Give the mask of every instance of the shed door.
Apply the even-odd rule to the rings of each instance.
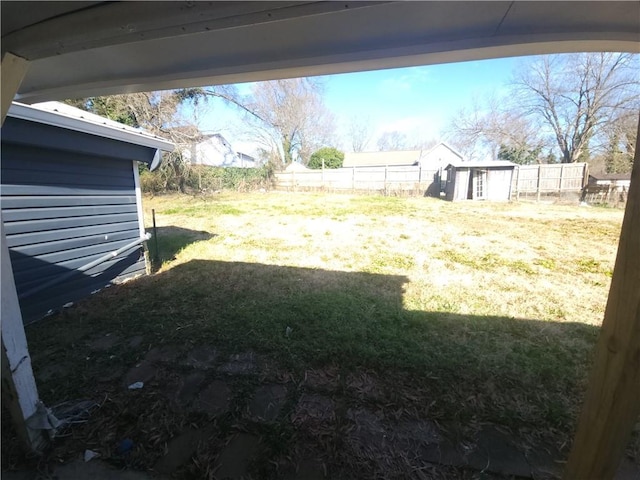
[[[468,198],[476,200],[482,200],[487,198],[487,171],[480,169],[473,169],[472,171],[473,173],[470,179],[470,194]]]

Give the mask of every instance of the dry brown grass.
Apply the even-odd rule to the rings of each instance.
[[[435,311],[482,315],[497,315],[546,321],[575,322],[597,325],[601,322],[608,291],[622,215],[619,210],[523,203],[500,204],[480,203],[450,203],[427,198],[391,198],[344,195],[257,193],[244,195],[225,194],[211,198],[157,197],[144,200],[146,211],[156,208],[158,224],[214,233],[217,237],[188,245],[171,261],[164,264],[164,270],[193,259],[232,261],[320,269],[343,272],[362,272],[408,276],[403,301],[406,310]]]
[[[196,345],[213,345],[222,358],[249,351],[264,359],[263,372],[252,376],[222,377],[234,392],[233,410],[215,421],[213,438],[175,475],[199,479],[213,471],[219,450],[239,430],[261,436],[268,452],[258,466],[262,478],[281,478],[273,461],[289,463],[310,448],[337,477],[358,478],[479,478],[476,472],[432,465],[423,471],[411,471],[419,462],[376,451],[376,435],[351,436],[360,419],[369,430],[410,425],[435,425],[456,444],[472,444],[487,423],[509,432],[524,450],[548,446],[565,457],[584,389],[592,351],[605,306],[623,212],[618,210],[530,204],[449,203],[435,199],[269,192],[206,197],[166,196],[144,198],[147,229],[151,227],[151,208],[156,210],[162,263],[157,273],[104,291],[27,330],[42,399],[49,405],[75,398],[92,398],[104,407],[54,453],[68,459],[87,445],[111,456],[115,442],[124,435],[136,438],[135,467],[150,469],[172,438],[189,425],[210,434],[211,420],[171,406],[165,393],[189,368],[168,363],[145,389],[134,394],[123,389],[121,375],[143,359],[151,347],[166,346],[185,354]],[[266,382],[286,383],[290,397],[278,422],[268,426],[257,425],[243,413],[258,384]],[[122,341],[107,351],[93,351],[90,346],[109,333]],[[40,381],[49,364],[61,364],[63,371]],[[335,404],[327,419],[313,409]],[[142,339],[138,346],[126,346],[134,336]]]

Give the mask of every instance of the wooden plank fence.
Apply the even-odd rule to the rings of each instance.
[[[275,174],[277,188],[288,190],[306,190],[321,189],[341,191],[413,192],[423,195],[439,196],[441,177],[440,169],[430,169],[418,166],[382,166],[380,167],[359,167],[281,172]],[[517,200],[521,194],[535,194],[539,200],[542,194],[573,192],[580,192],[586,184],[588,173],[587,163],[524,165],[515,167],[512,182],[511,197]]]
[[[573,163],[569,164],[555,164],[521,165],[515,168],[512,183],[512,197],[517,200],[521,194],[526,194],[535,193],[539,201],[541,194],[549,194],[554,193],[561,194],[565,192],[580,192],[586,184],[588,179],[588,167],[586,163]]]
[[[408,191],[419,190],[426,191],[432,189],[439,188],[439,181],[440,177],[438,169],[428,169],[417,166],[410,166],[390,167],[353,167],[334,169],[329,169],[283,172],[276,173],[276,187],[280,189],[294,190],[299,189],[315,189],[363,191]]]

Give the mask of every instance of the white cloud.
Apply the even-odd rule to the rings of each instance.
[[[410,91],[415,87],[430,81],[432,80],[426,67],[411,67],[398,70],[398,74],[392,77],[386,79],[381,82],[379,88],[383,94],[405,93]]]

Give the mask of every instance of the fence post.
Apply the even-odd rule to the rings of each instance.
[[[387,194],[387,183],[388,167],[389,166],[385,165],[384,174],[384,190],[386,196]]]
[[[295,170],[292,170],[292,178],[291,176],[292,182],[291,180],[292,191],[295,191]]]
[[[588,164],[585,162],[583,165],[583,176],[582,187],[584,188],[588,183],[589,178],[588,180],[589,175],[588,170]]]
[[[355,187],[356,179],[355,181],[356,173],[356,168],[354,165],[352,168],[352,191],[355,191]]]
[[[536,186],[536,201],[539,202],[540,200],[541,193],[540,189],[541,185],[541,176],[542,172],[541,165],[538,165],[537,188]]]
[[[322,159],[322,163],[321,178],[321,187],[324,191],[325,185],[325,163],[324,159]]]
[[[518,165],[515,170],[516,170],[515,192],[516,201],[520,200],[519,199],[519,192],[520,194],[519,186],[519,182],[520,178],[519,174],[520,170],[520,166]]]
[[[562,197],[563,187],[564,167],[566,166],[563,164],[561,164],[560,176],[558,189],[559,197],[560,198]]]

